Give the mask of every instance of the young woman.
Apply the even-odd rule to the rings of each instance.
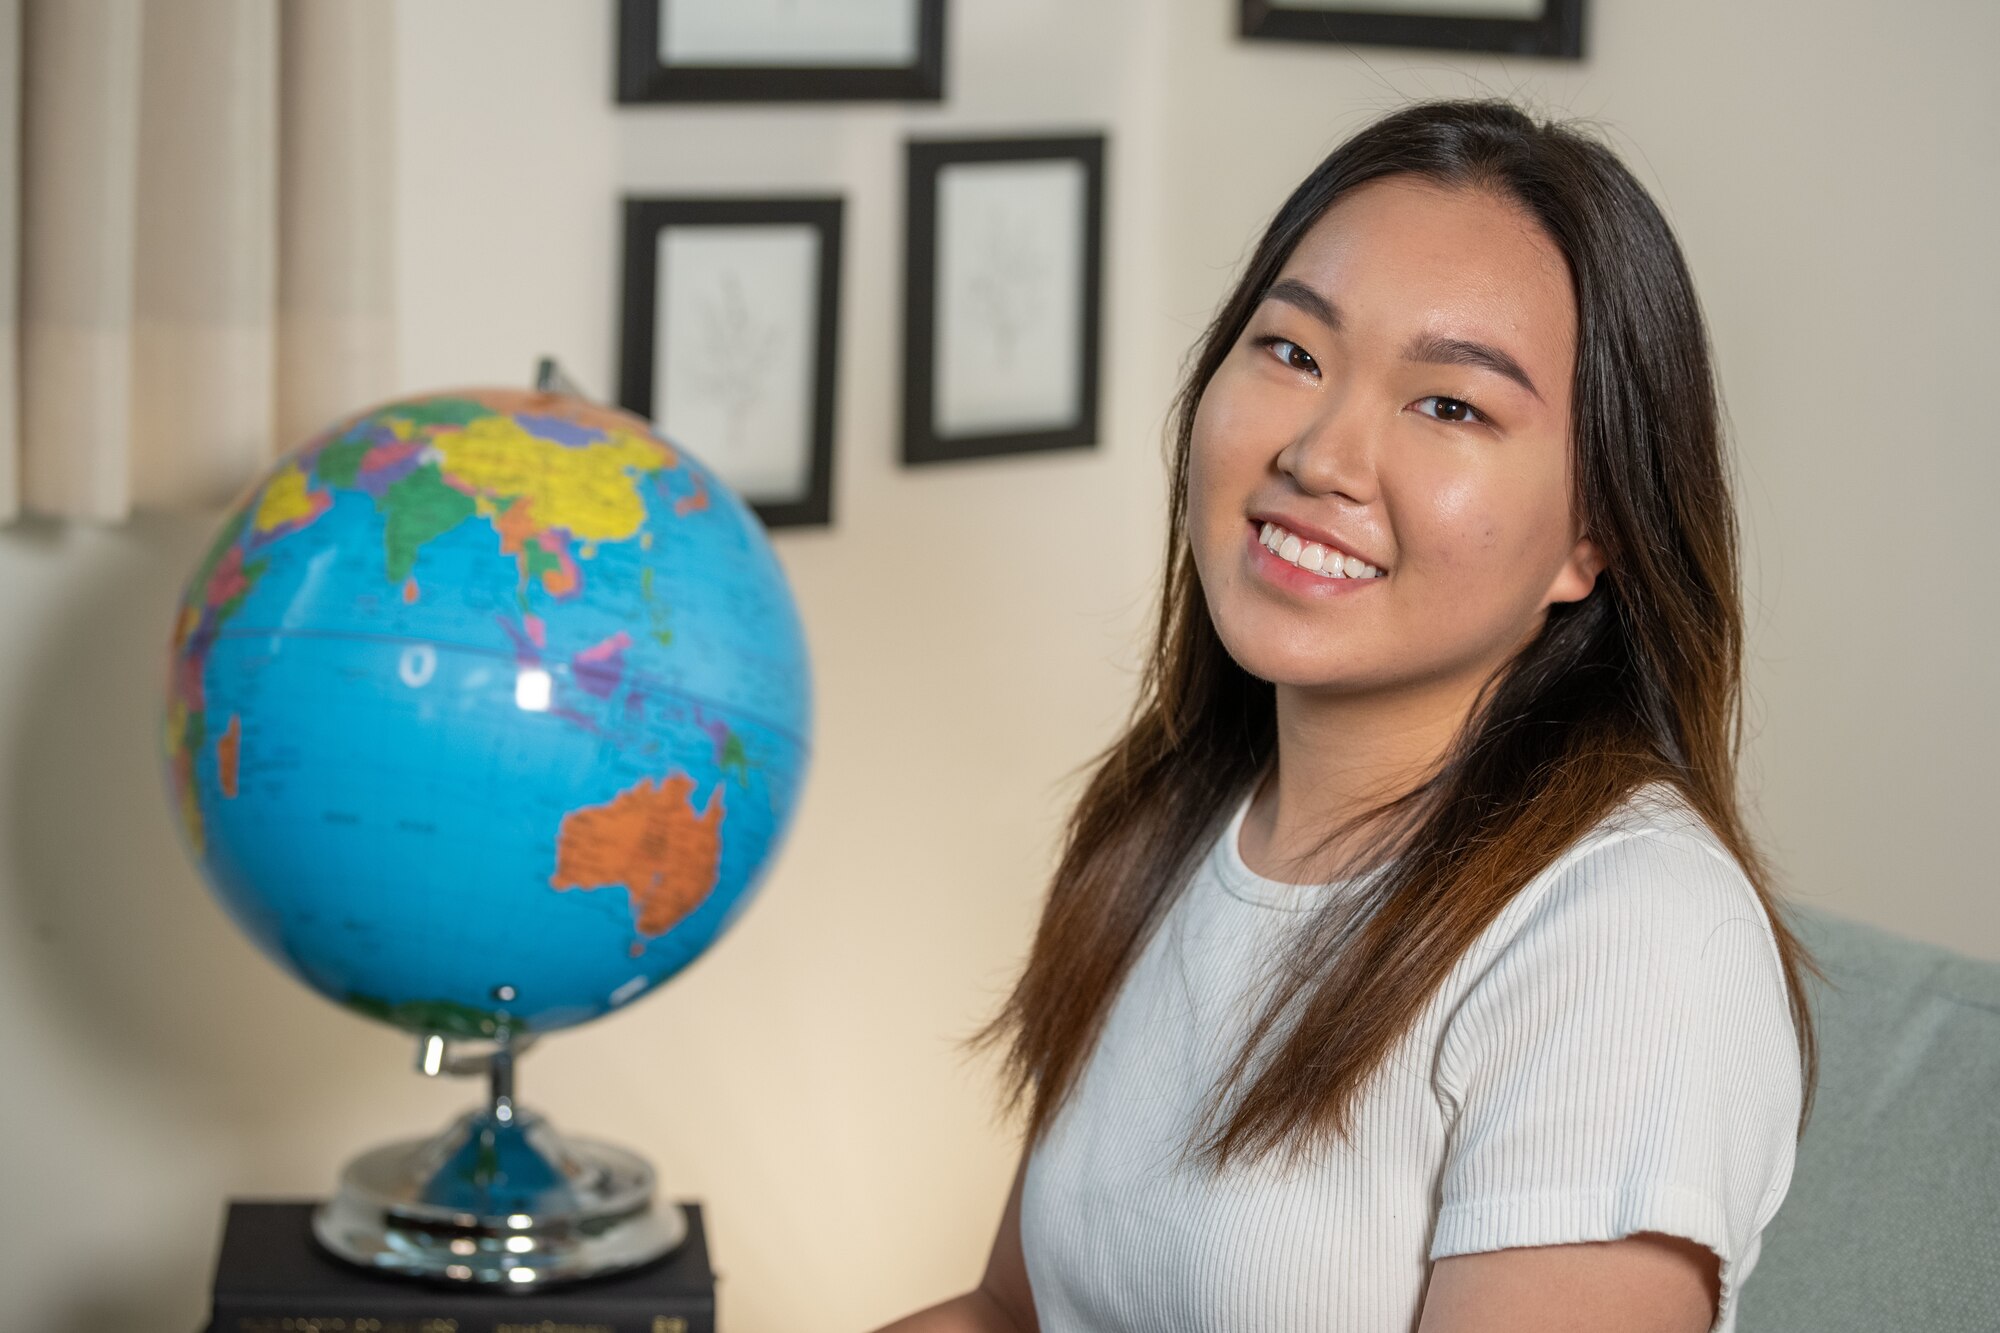
[[[1164,593],[1150,663],[1128,728],[1093,763],[1026,967],[1003,1010],[974,1041],[1006,1043],[1012,1107],[1030,1102],[1027,1145],[980,1288],[891,1325],[895,1332],[1288,1333],[1309,1330],[1728,1332],[1763,1229],[1785,1196],[1817,1062],[1802,977],[1817,970],[1785,924],[1737,805],[1741,623],[1734,519],[1706,333],[1682,253],[1651,198],[1611,152],[1586,135],[1495,100],[1419,102],[1376,121],[1335,149],[1283,204],[1205,337],[1177,402]]]

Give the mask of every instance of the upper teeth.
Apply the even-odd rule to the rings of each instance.
[[[1261,532],[1261,543],[1281,558],[1306,570],[1331,578],[1360,578],[1379,577],[1383,571],[1351,555],[1345,555],[1319,543],[1308,541],[1274,523],[1265,522]]]

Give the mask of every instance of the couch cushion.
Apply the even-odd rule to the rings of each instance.
[[[1881,1333],[1885,1330],[1988,1333],[2000,1328],[2000,964],[1980,961],[1795,903],[1788,915],[1832,984],[1808,980],[1820,1039],[1821,1075],[1814,1112],[1799,1146],[1795,1173],[1786,1200],[1764,1233],[1760,1260],[1742,1288],[1738,1333]]]

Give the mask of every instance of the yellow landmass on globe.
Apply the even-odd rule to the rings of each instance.
[[[672,775],[660,780],[644,779],[601,805],[582,807],[564,815],[558,830],[556,871],[549,880],[552,888],[586,890],[623,885],[628,891],[636,927],[642,936],[661,935],[680,921],[711,893],[718,877],[723,813],[721,784],[714,789],[704,810],[696,812],[689,799],[695,784],[687,775]],[[636,941],[631,950],[636,957],[644,948]]]
[[[325,491],[313,491],[309,477],[297,461],[292,461],[271,478],[259,500],[253,520],[254,530],[260,534],[270,534],[282,528],[301,526],[317,517],[332,501]]]
[[[655,471],[676,461],[659,443],[636,433],[621,432],[602,442],[575,448],[535,436],[507,417],[482,417],[460,429],[439,431],[430,444],[441,453],[446,476],[489,495],[529,498],[538,524],[546,528],[561,528],[578,541],[623,541],[641,531],[648,510],[631,474]]]

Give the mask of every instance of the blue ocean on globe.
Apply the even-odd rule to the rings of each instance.
[[[233,504],[185,590],[174,625],[161,737],[164,772],[188,852],[231,917],[281,966],[339,1004],[412,1032],[478,1037],[540,1033],[597,1018],[676,975],[724,933],[749,903],[787,831],[809,760],[812,709],[808,659],[796,606],[759,519],[696,458],[633,415],[563,394],[480,388],[399,400],[351,417],[278,461]]]

